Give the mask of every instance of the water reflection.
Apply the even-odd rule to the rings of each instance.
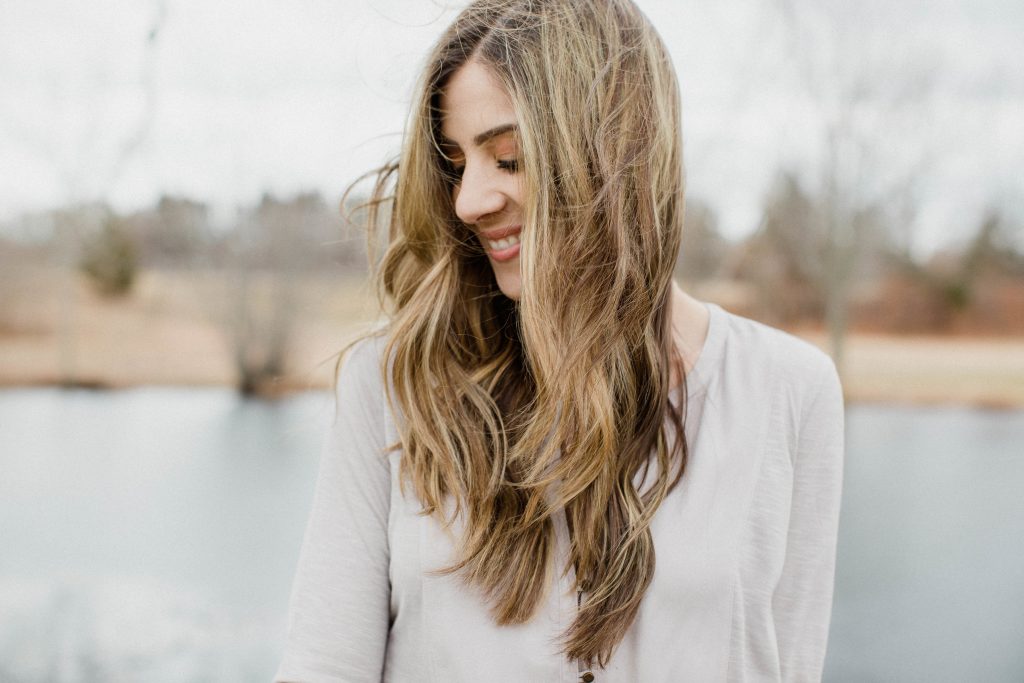
[[[948,681],[1003,682],[1024,680],[1024,503],[1024,450],[1024,412],[864,407],[850,411],[835,607],[826,680],[925,682]]]
[[[0,681],[269,681],[282,644],[288,590],[312,493],[321,435],[332,405],[328,394],[312,393],[274,402],[243,399],[220,389],[151,389],[105,393],[37,389],[0,392]],[[1019,444],[1024,442],[1024,412],[981,412],[968,410],[856,407],[848,415],[848,451],[835,606],[826,681],[1024,681],[1024,547],[1024,465]]]
[[[111,393],[32,390],[0,392],[0,548],[0,680],[107,681],[249,681],[270,679],[278,655],[288,588],[311,495],[321,432],[331,402],[325,394],[309,394],[277,402],[243,401],[227,390],[150,389]]]

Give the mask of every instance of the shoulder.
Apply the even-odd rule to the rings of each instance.
[[[837,396],[841,403],[842,391],[839,377],[835,364],[829,355],[813,344],[792,334],[757,321],[726,311],[727,339],[725,351],[726,363],[742,369],[749,382],[759,377],[771,393],[780,393],[788,400],[791,410],[798,415],[803,414],[824,394],[833,402]]]
[[[386,345],[386,336],[377,330],[359,338],[340,351],[337,359],[334,387],[335,396],[339,410],[359,408],[379,410],[385,395],[385,375],[386,369],[383,361]]]
[[[772,368],[780,379],[795,382],[814,382],[824,375],[835,371],[835,366],[830,356],[815,345],[788,332],[722,309],[728,326],[728,341],[726,351],[735,360],[743,359]]]
[[[339,352],[336,367],[336,387],[340,389],[347,385],[382,385],[384,368],[382,360],[386,343],[385,335],[380,332],[372,332],[351,342]]]
[[[392,434],[392,425],[386,393],[382,361],[387,339],[374,335],[367,335],[349,343],[339,351],[334,386],[333,404],[328,424],[327,461],[332,464],[327,470],[361,468],[380,473],[387,471],[387,457],[387,446]]]

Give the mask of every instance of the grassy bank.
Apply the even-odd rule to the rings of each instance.
[[[77,385],[119,388],[146,385],[232,385],[236,383],[235,335],[239,327],[238,277],[220,272],[184,271],[146,271],[129,297],[109,300],[96,294],[76,276],[38,270],[20,280],[5,296],[0,324],[0,386],[53,385],[71,382]],[[854,333],[849,337],[843,382],[850,402],[956,403],[989,407],[1024,407],[1024,338],[905,336]],[[330,386],[334,352],[375,319],[375,305],[366,286],[359,277],[303,275],[289,279],[288,319],[289,341],[284,371],[270,391],[287,391]],[[248,280],[247,307],[258,316],[274,296],[274,285],[255,275]],[[792,331],[825,349],[827,340],[820,329],[801,329]]]

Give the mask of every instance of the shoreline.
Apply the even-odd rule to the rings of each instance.
[[[129,297],[110,300],[97,296],[82,281],[76,284],[50,277],[39,279],[7,300],[7,317],[0,321],[0,388],[73,386],[94,389],[123,389],[152,386],[171,387],[236,387],[238,311],[231,282],[225,275],[197,272],[145,271]],[[907,335],[854,332],[847,337],[842,377],[847,403],[923,405],[956,405],[996,409],[1024,409],[1024,337]],[[265,397],[301,391],[328,389],[332,383],[335,353],[370,326],[377,316],[376,302],[362,275],[310,275],[289,282],[289,324],[285,372],[259,393]],[[248,322],[271,318],[275,282],[259,280],[254,283]],[[827,335],[819,328],[787,330],[828,352]],[[255,347],[265,343],[268,335],[258,325],[249,342]]]
[[[998,410],[1024,409],[1024,339],[939,337],[853,334],[848,339],[842,380],[847,403],[872,405],[959,406]],[[60,354],[54,339],[34,335],[32,340],[0,334],[0,389],[59,387],[103,391],[155,387],[235,388],[236,381],[226,344],[214,334],[191,336],[190,349],[177,344],[174,355],[168,355],[135,336],[135,344],[88,344],[93,350],[80,349],[71,381],[63,380],[55,360]],[[335,351],[357,334],[353,327],[343,331],[326,329],[304,335],[289,355],[289,372],[269,382],[260,396],[272,397],[331,388]],[[825,350],[825,333],[802,331],[793,333]]]

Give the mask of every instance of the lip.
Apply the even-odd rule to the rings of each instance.
[[[519,255],[521,244],[518,243],[505,249],[499,250],[494,250],[484,247],[488,257],[495,261],[500,262],[510,261]],[[521,232],[523,226],[513,226],[507,228],[497,229],[489,231],[481,231],[480,236],[488,240],[498,240]]]
[[[523,229],[521,225],[514,226],[503,228],[486,231],[480,231],[480,235],[489,240],[498,240],[520,232]]]

